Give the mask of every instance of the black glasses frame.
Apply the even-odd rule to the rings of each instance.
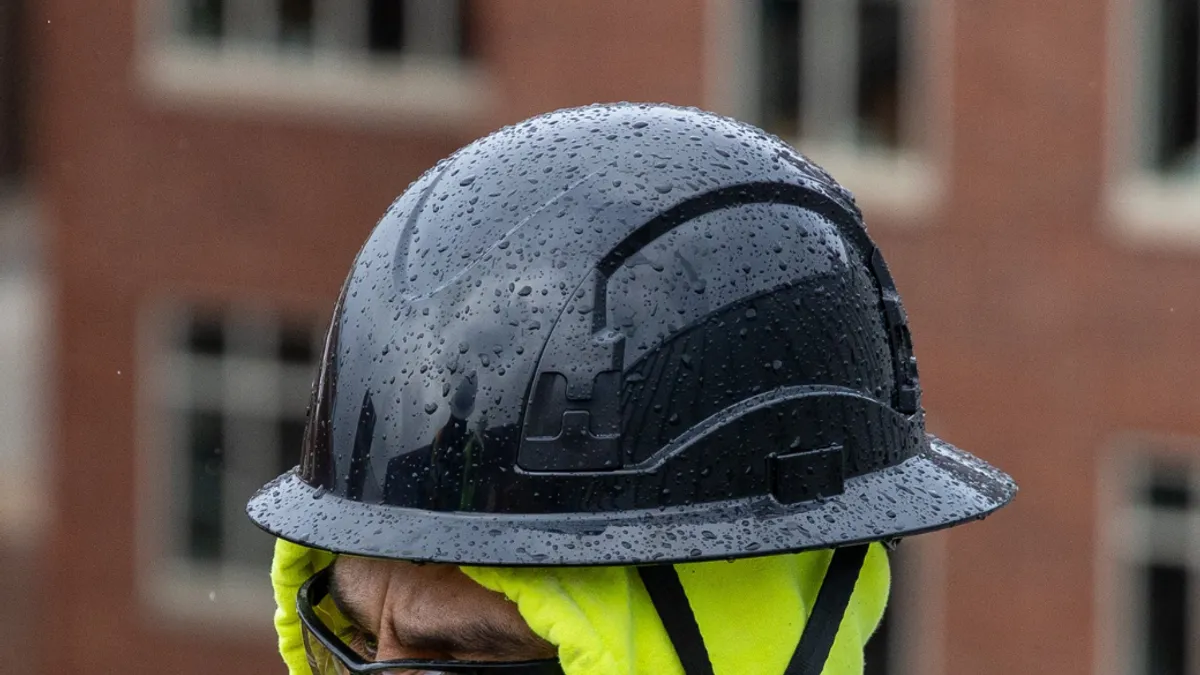
[[[326,567],[308,579],[301,587],[297,596],[297,610],[304,629],[333,655],[351,675],[368,675],[397,670],[437,671],[459,675],[564,675],[558,658],[507,662],[414,659],[379,662],[369,662],[339,638],[317,615],[315,608],[329,593],[330,567]]]

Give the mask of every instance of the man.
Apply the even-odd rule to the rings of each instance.
[[[916,365],[903,308],[882,256],[868,237],[851,196],[828,175],[777,139],[745,124],[692,109],[619,103],[555,112],[504,129],[469,145],[422,176],[390,208],[358,255],[335,310],[313,396],[301,465],[267,485],[248,505],[252,519],[280,539],[273,569],[281,650],[293,673],[424,672],[595,675],[777,675],[862,673],[862,648],[883,613],[889,581],[884,543],[977,519],[1008,503],[1017,489],[1008,476],[925,432]]]

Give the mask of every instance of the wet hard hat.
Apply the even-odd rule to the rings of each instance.
[[[258,525],[281,538],[333,553],[480,566],[634,565],[687,675],[711,675],[711,660],[673,563],[835,548],[787,675],[821,672],[863,565],[868,542],[890,540],[978,519],[1009,502],[1017,488],[1007,475],[926,432],[919,380],[905,312],[883,257],[868,236],[852,197],[829,176],[784,143],[749,125],[692,109],[617,103],[553,112],[498,131],[456,152],[413,183],[385,214],[358,255],[336,305],[314,389],[299,467],[275,479],[252,498],[247,511]],[[320,641],[343,667],[355,660],[328,637]]]
[[[614,104],[558,111],[505,128],[465,147],[416,180],[387,211],[356,258],[335,309],[314,389],[300,466],[269,483],[250,501],[249,514],[258,525],[281,538],[337,553],[470,565],[634,565],[764,555],[893,539],[978,519],[1009,502],[1016,486],[1006,474],[925,432],[919,379],[904,308],[880,251],[869,238],[850,193],[788,145],[752,126],[704,112],[661,105]]]

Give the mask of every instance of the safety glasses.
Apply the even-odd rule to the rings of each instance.
[[[415,673],[448,673],[458,675],[564,675],[557,659],[549,659],[514,662],[451,661],[417,659],[376,662],[368,661],[346,643],[321,619],[319,607],[324,599],[328,597],[330,568],[328,567],[313,576],[301,586],[297,599],[297,607],[303,631],[303,637],[309,663],[314,675],[407,675]]]

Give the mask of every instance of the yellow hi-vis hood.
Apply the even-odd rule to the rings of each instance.
[[[516,568],[463,566],[463,572],[488,589],[504,594],[515,604],[531,629],[556,647],[566,675],[683,675],[682,667],[634,567],[536,567]],[[831,550],[736,560],[678,564],[677,569],[717,675],[782,675],[797,645],[831,557]],[[862,675],[863,647],[883,616],[890,580],[886,551],[878,544],[872,544],[822,675]],[[299,585],[334,560],[335,555],[278,540],[271,574],[277,605],[275,620],[281,653],[292,675],[309,675],[296,606]]]

